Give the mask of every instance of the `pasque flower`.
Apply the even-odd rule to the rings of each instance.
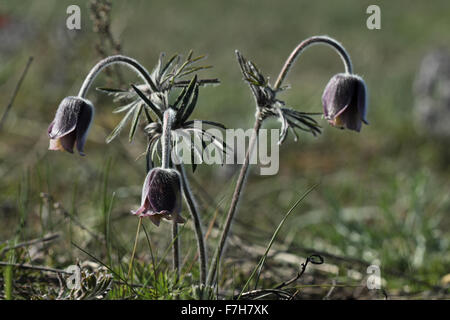
[[[346,74],[335,76],[327,87],[323,96],[326,117],[332,124],[337,125],[342,122],[347,128],[359,131],[361,126],[361,121],[365,121],[366,99],[366,89],[361,78],[352,75],[352,63],[349,55],[343,46],[336,40],[326,36],[312,36],[299,43],[291,53],[282,68],[273,86],[269,83],[268,79],[259,71],[255,64],[244,58],[237,50],[236,52],[239,64],[245,80],[249,85],[256,102],[257,108],[255,115],[254,132],[249,142],[249,147],[238,177],[223,229],[220,236],[220,240],[211,263],[211,267],[207,279],[208,284],[214,283],[219,265],[237,208],[245,184],[250,162],[250,155],[258,140],[258,133],[266,117],[275,116],[281,123],[281,130],[278,144],[283,143],[287,136],[289,129],[297,140],[296,129],[307,131],[315,135],[321,132],[318,124],[312,117],[312,113],[301,112],[285,107],[285,103],[277,98],[277,94],[285,89],[282,84],[294,63],[303,51],[314,44],[325,44],[333,48],[340,56],[344,64]],[[251,279],[249,279],[243,290],[244,291]]]
[[[367,92],[365,84],[362,78],[356,75],[347,73],[343,73],[333,76],[325,88],[322,98],[322,102],[324,109],[324,115],[330,124],[337,127],[350,129],[358,132],[361,130],[362,122],[368,124],[366,119],[367,103]]]
[[[173,220],[177,223],[184,223],[185,219],[180,215],[181,207],[181,182],[179,173],[173,169],[153,168],[147,175],[142,189],[141,206],[137,211],[133,212],[133,214],[143,217],[148,216],[155,225],[159,226],[161,219]]]
[[[80,155],[84,155],[83,151],[88,131],[92,121],[94,113],[94,107],[90,101],[80,97],[70,96],[63,99],[58,108],[54,119],[51,123],[48,129],[48,134],[50,138],[49,150],[65,150],[72,153],[75,144]]]

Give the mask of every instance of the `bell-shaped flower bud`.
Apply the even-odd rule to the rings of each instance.
[[[141,217],[149,217],[152,222],[157,226],[159,226],[161,219],[173,220],[177,223],[184,223],[185,219],[180,215],[181,207],[181,180],[178,171],[173,169],[153,168],[147,175],[142,189],[141,206],[137,211],[132,213]]]
[[[49,150],[65,150],[73,154],[75,144],[80,155],[84,155],[83,151],[89,129],[93,119],[94,111],[93,105],[90,101],[80,97],[70,96],[63,99],[58,108],[54,119],[51,123],[48,129],[48,133],[50,140]]]
[[[354,130],[359,132],[361,130],[362,122],[368,124],[366,117],[367,109],[367,92],[365,84],[362,78],[356,75],[350,74],[337,74],[331,78],[326,87],[322,96],[322,102],[324,109],[324,116],[332,126]]]

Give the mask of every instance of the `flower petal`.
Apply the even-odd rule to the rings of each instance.
[[[48,135],[49,133],[50,138],[55,139],[59,138],[75,130],[79,113],[81,107],[84,102],[80,98],[76,97],[67,97],[63,99],[58,108],[54,119],[51,125],[50,124]]]
[[[173,220],[177,223],[184,223],[185,219],[179,215],[181,208],[181,179],[178,171],[171,169],[154,168],[148,172],[143,185],[141,197],[141,207],[133,214],[137,214],[141,217],[149,217],[152,222],[156,225],[159,225],[162,218],[169,220]]]
[[[351,108],[348,108],[346,114],[345,112],[342,116],[344,124],[347,129],[352,130],[359,132],[360,132],[362,124],[359,112],[358,111],[356,105],[352,105]]]
[[[151,206],[154,212],[161,212],[166,210],[172,213],[177,209],[178,201],[179,196],[180,198],[180,179],[178,173],[174,170],[163,170],[159,169],[153,177],[153,178],[150,182],[150,188],[148,197]]]
[[[322,98],[322,102],[324,109],[324,114],[326,119],[333,119],[343,112],[342,108],[343,109],[351,102],[355,88],[352,78],[345,74],[337,74],[331,78],[324,91]]]
[[[159,226],[160,225],[161,217],[160,215],[150,215],[148,216],[151,222],[157,226]]]
[[[76,131],[76,142],[78,151],[80,155],[84,155],[84,152],[83,152],[88,132],[90,128],[94,114],[94,106],[90,103],[84,103],[81,107],[77,122]]]
[[[141,206],[138,210],[134,211],[132,211],[130,212],[134,215],[136,215],[140,216],[144,214],[147,209],[146,210],[145,206]]]
[[[150,191],[150,187],[151,181],[156,172],[160,169],[156,168],[153,168],[148,172],[143,185],[141,196],[141,206],[145,206],[144,205],[148,208],[146,209],[151,209],[149,203],[148,196]]]
[[[358,80],[358,85],[357,89],[358,99],[357,103],[359,114],[360,112],[361,120],[366,124],[368,124],[367,117],[367,89],[365,84],[363,80],[361,78],[359,82]]]
[[[71,153],[73,153],[73,149],[75,144],[76,138],[76,133],[72,131],[72,132],[69,133],[63,136],[58,139],[60,143],[64,149],[65,150]]]
[[[337,81],[336,77],[332,77],[326,86],[322,96],[322,103],[324,110],[324,114],[325,118],[329,119],[331,118],[330,113],[330,106],[332,103],[333,98],[336,94],[337,87],[336,82]]]
[[[182,215],[178,213],[174,213],[173,215],[172,213],[173,218],[176,223],[180,223],[181,224],[186,222],[186,220],[181,216]]]
[[[50,139],[49,143],[49,147],[48,150],[57,151],[57,150],[64,151],[64,148],[63,148],[59,139]]]
[[[325,117],[331,125],[338,127],[360,132],[363,120],[367,124],[366,115],[366,108],[367,104],[366,99],[366,88],[364,82],[361,77],[353,74],[336,74],[329,82],[322,97],[322,101],[324,108]]]

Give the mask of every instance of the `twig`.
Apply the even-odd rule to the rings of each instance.
[[[6,262],[0,262],[0,266],[11,266],[19,268],[26,269],[41,271],[57,273],[68,274],[73,274],[64,270],[47,267],[41,266],[35,266],[27,264],[12,263]]]
[[[16,97],[23,81],[31,64],[33,60],[33,56],[30,56],[23,72],[16,86],[12,96],[9,103],[5,109],[5,110],[0,121],[0,131],[3,126],[3,125]]]
[[[250,298],[254,296],[257,296],[253,298],[255,299],[262,298],[265,296],[272,294],[282,298],[288,299],[288,300],[292,298],[291,294],[283,290],[279,289],[257,289],[259,290],[255,290],[249,291],[233,297],[235,299]]]
[[[60,288],[59,291],[58,295],[56,299],[56,300],[60,300],[62,297],[65,291],[65,289],[63,283],[64,282],[62,278],[60,273],[58,273],[57,276],[58,283]]]
[[[96,45],[96,49],[99,55],[103,58],[108,57],[107,49],[105,45],[107,39],[114,54],[121,54],[121,46],[120,42],[115,39],[112,33],[110,28],[111,22],[111,11],[112,5],[111,1],[103,0],[97,0],[90,3],[91,19],[93,23],[93,31],[99,34],[99,38]],[[115,71],[120,85],[124,85],[124,79],[122,74],[120,70],[116,64]],[[109,78],[111,75],[107,69],[106,73]]]
[[[301,264],[301,271],[293,278],[287,281],[286,281],[275,287],[275,289],[281,289],[292,284],[300,278],[301,278],[305,271],[308,264],[309,263],[317,264],[321,264],[324,262],[323,258],[319,255],[315,254],[308,256],[305,262]],[[318,261],[315,261],[316,258],[318,258]]]
[[[1,252],[0,253],[3,253],[9,250],[29,246],[40,243],[52,241],[58,238],[59,238],[60,234],[56,233],[57,234],[52,234],[42,238],[35,239],[20,243],[16,245],[3,248]]]

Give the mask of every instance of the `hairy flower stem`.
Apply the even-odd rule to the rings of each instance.
[[[140,63],[133,59],[126,56],[120,55],[114,55],[106,58],[98,62],[91,70],[85,79],[82,85],[78,94],[79,97],[84,98],[86,95],[91,85],[100,72],[105,68],[113,64],[123,64],[127,66],[136,72],[153,91],[158,91],[152,80],[149,73]]]
[[[162,161],[161,166],[164,170],[170,168],[171,147],[172,145],[171,135],[171,131],[172,125],[175,119],[176,113],[173,109],[169,108],[164,112],[163,117],[162,133],[161,137],[162,153]],[[173,220],[172,232],[173,250],[173,268],[179,278],[180,272],[179,245],[178,228],[175,218]]]
[[[325,44],[329,45],[334,48],[341,58],[345,66],[345,73],[352,73],[352,65],[351,60],[349,55],[343,46],[336,40],[326,36],[313,36],[302,41],[292,52],[286,61],[275,83],[274,88],[275,91],[279,89],[291,68],[294,63],[299,55],[308,47],[315,44]]]
[[[158,91],[150,76],[150,74],[140,63],[133,59],[122,55],[114,55],[106,58],[97,63],[91,70],[85,79],[79,92],[78,96],[84,98],[94,80],[103,69],[114,64],[123,64],[136,72],[153,91]],[[206,275],[206,254],[200,218],[193,195],[190,190],[189,184],[185,172],[179,168],[182,180],[184,196],[194,221],[197,238],[201,268],[200,267],[201,280],[204,284]],[[165,132],[162,139],[168,142],[162,142],[163,152],[162,167],[170,168],[170,146],[171,148],[170,129],[166,128]],[[172,232],[174,239],[174,269],[179,269],[179,246],[177,234],[178,234],[178,226],[174,223]],[[150,162],[147,158],[147,173],[150,168]],[[170,117],[171,118],[170,127],[173,120],[173,113]],[[163,122],[167,125],[169,124],[167,120]],[[140,224],[138,224],[138,232],[139,230]]]
[[[255,116],[255,122],[251,138],[250,137],[249,146],[244,161],[240,171],[235,189],[233,194],[231,203],[221,235],[218,246],[213,257],[208,275],[207,282],[208,285],[212,285],[215,279],[218,266],[225,247],[233,219],[235,215],[238,203],[241,196],[246,179],[250,161],[250,157],[257,142],[260,128],[263,120],[258,110]]]
[[[203,286],[206,282],[207,268],[207,254],[204,239],[201,220],[196,203],[191,190],[183,163],[178,165],[176,165],[177,170],[180,172],[184,197],[194,222],[195,231],[197,239],[198,253],[200,261],[200,281]]]
[[[173,109],[170,108],[164,111],[163,118],[161,141],[162,150],[161,167],[164,169],[169,169],[170,167],[171,148],[172,144],[171,137],[171,133],[172,125],[175,119],[176,113]]]
[[[242,166],[240,172],[227,216],[224,228],[221,235],[220,240],[212,261],[208,275],[207,282],[208,285],[212,285],[215,279],[218,266],[225,247],[226,243],[233,219],[236,213],[239,200],[242,194],[249,166],[250,157],[254,147],[258,139],[258,134],[262,124],[263,120],[259,111],[256,112],[255,119],[254,130],[250,141],[248,150]],[[286,61],[274,85],[274,91],[278,91],[292,66],[298,57],[305,49],[311,45],[320,43],[329,45],[334,48],[341,58],[345,66],[346,73],[352,73],[352,63],[349,55],[343,46],[335,40],[326,36],[314,36],[302,41],[292,52]]]

